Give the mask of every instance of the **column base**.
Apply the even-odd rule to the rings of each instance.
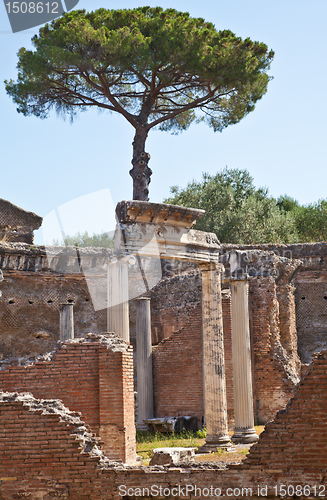
[[[257,442],[259,438],[254,428],[238,428],[240,429],[235,429],[232,438],[231,438],[233,443],[240,443],[244,444]]]
[[[215,441],[211,440],[207,442],[201,447],[197,449],[196,454],[209,453],[213,453],[217,451],[218,449],[226,451],[228,451],[232,448],[230,439],[228,435],[217,438]]]
[[[143,423],[144,424],[137,424],[136,426],[136,430],[139,431],[146,432],[150,430],[150,429],[147,425]]]

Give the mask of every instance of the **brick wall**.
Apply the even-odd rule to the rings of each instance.
[[[198,498],[202,500],[219,496],[223,498],[285,498],[288,489],[291,493],[286,497],[311,498],[324,495],[327,466],[326,453],[326,403],[319,412],[318,404],[323,400],[322,396],[325,390],[327,367],[326,354],[316,363],[308,385],[309,376],[304,380],[291,404],[276,420],[279,431],[275,431],[272,423],[267,426],[268,432],[263,433],[258,443],[252,449],[245,463],[231,465],[225,468],[218,464],[196,464],[185,467],[125,467],[109,461],[100,450],[97,441],[84,426],[79,416],[71,412],[56,400],[39,401],[28,395],[0,393],[0,498],[4,500],[65,498],[71,500],[100,500],[128,498]],[[318,412],[317,417],[309,410],[312,405]]]
[[[298,338],[299,354],[303,363],[310,363],[313,354],[327,348],[327,270],[308,270],[301,273],[297,276],[295,281],[296,287],[295,295],[296,303],[296,314]]]
[[[155,415],[159,417],[189,414],[202,418],[203,412],[202,373],[201,276],[195,272],[168,278],[153,290],[151,303],[152,325],[152,340],[154,344],[161,342],[154,350],[154,377]],[[297,351],[293,286],[287,282],[277,285],[273,277],[250,279],[249,290],[249,300],[252,355],[253,390],[255,417],[258,423],[264,423],[273,417],[278,410],[284,407],[292,396],[300,374],[300,364]],[[231,304],[230,289],[224,289],[222,295],[227,400],[229,427],[233,428],[234,418],[232,350],[231,314]]]
[[[279,411],[273,421],[268,423],[265,430],[261,435],[258,443],[252,447],[250,453],[246,459],[245,463],[247,467],[257,466],[280,469],[289,471],[293,469],[304,469],[307,473],[316,470],[325,470],[327,466],[327,402],[326,398],[327,376],[327,350],[316,355],[309,369],[299,385],[294,396],[289,402],[284,410]]]
[[[107,456],[114,459],[119,459],[126,463],[135,463],[136,457],[135,429],[134,416],[134,393],[133,370],[133,355],[132,348],[130,345],[126,350],[122,350],[117,352],[102,348],[99,352],[99,435],[103,443],[103,448]]]
[[[106,331],[106,310],[94,311],[92,302],[84,276],[76,274],[57,275],[49,272],[31,273],[24,271],[4,271],[4,280],[1,286],[2,296],[0,300],[0,327],[1,331],[0,354],[0,361],[27,356],[34,356],[46,353],[53,350],[59,338],[59,304],[70,302],[74,307],[74,329],[76,338],[90,332],[100,333]]]
[[[118,337],[112,334],[99,336],[91,334],[85,339],[76,339],[60,345],[53,355],[51,360],[38,362],[29,366],[13,366],[0,371],[0,389],[4,391],[31,392],[34,397],[47,399],[52,398],[61,400],[71,411],[79,411],[87,424],[103,440],[103,447],[109,458],[121,460],[132,464],[135,460],[134,394],[133,389],[133,360],[132,347],[127,345]]]
[[[171,304],[167,308],[165,303],[152,314],[152,334],[155,339],[159,331],[167,336],[153,350],[153,365],[154,387],[155,417],[189,415],[197,417],[200,425],[204,414],[203,403],[202,349],[202,314],[200,302],[184,303],[180,304],[177,299],[175,304]],[[233,404],[233,387],[231,341],[231,305],[230,294],[228,290],[223,293],[222,303],[224,335],[225,357],[226,383],[229,424],[233,424],[234,415]]]
[[[277,411],[285,406],[294,393],[295,387],[299,380],[300,364],[296,362],[297,358],[296,350],[289,353],[284,347],[281,341],[280,329],[279,308],[275,280],[271,277],[265,278],[253,278],[249,284],[250,307],[253,347],[254,380],[253,381],[257,423],[265,423],[272,418]],[[287,337],[286,346],[290,347],[290,342]],[[287,324],[283,323],[285,333]]]
[[[100,474],[94,469],[103,456],[97,445],[97,441],[84,426],[78,414],[70,412],[59,400],[45,401],[40,401],[29,395],[21,395],[9,393],[0,393],[0,498],[5,499],[30,498],[34,499],[67,498],[79,500],[92,498],[98,487],[96,480]],[[89,483],[92,477],[93,484]]]
[[[196,306],[186,305],[182,309],[176,308],[170,311],[170,320],[180,321],[183,325],[182,329],[171,334],[171,336],[163,340],[153,351],[154,400],[155,404],[155,416],[159,417],[187,415],[196,416],[201,426],[203,414],[202,363],[201,309],[198,303]],[[169,314],[168,309],[164,313]]]

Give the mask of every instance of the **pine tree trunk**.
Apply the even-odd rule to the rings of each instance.
[[[132,163],[133,167],[129,172],[133,179],[133,199],[136,200],[149,201],[148,193],[149,193],[148,187],[151,180],[150,177],[153,171],[147,166],[150,159],[150,155],[144,151],[146,138],[147,138],[148,132],[144,127],[136,128],[133,144],[133,158]]]

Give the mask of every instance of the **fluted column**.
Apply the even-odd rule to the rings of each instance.
[[[68,303],[66,304],[60,304],[60,341],[64,342],[65,341],[74,338],[74,330],[73,307],[73,303]]]
[[[231,278],[232,334],[232,350],[233,372],[234,404],[235,429],[232,438],[233,442],[248,443],[258,441],[258,436],[254,428],[253,396],[252,387],[251,354],[248,303],[248,284],[246,275],[239,278]]]
[[[223,333],[221,291],[221,273],[224,267],[220,264],[209,263],[199,265],[202,276],[202,321],[203,343],[203,367],[205,417],[207,433],[206,442],[201,451],[214,451],[217,447],[225,445],[230,442],[228,431],[226,391]]]
[[[128,266],[127,261],[114,258],[108,266],[108,303],[107,326],[108,332],[113,332],[119,335],[128,343],[130,339],[129,334],[129,306],[128,301],[129,297],[128,286]]]
[[[152,354],[151,331],[150,298],[140,298],[136,300],[136,347],[137,369],[137,387],[138,409],[138,418],[137,429],[142,430],[147,430],[148,428],[144,423],[145,419],[153,418],[154,414],[153,405],[153,389],[152,366]]]

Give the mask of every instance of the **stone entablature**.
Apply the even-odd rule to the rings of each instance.
[[[115,249],[125,254],[132,255],[137,253],[141,256],[154,258],[169,259],[198,263],[209,262],[217,263],[219,259],[219,252],[220,244],[215,234],[191,229],[197,217],[203,215],[204,211],[179,207],[172,205],[158,204],[134,201],[122,201],[117,206],[118,223],[115,235]]]
[[[285,257],[292,260],[300,260],[302,263],[302,270],[311,270],[315,269],[318,270],[327,269],[327,242],[317,242],[315,243],[282,244],[273,244],[273,243],[257,245],[245,245],[223,244],[221,246],[223,253],[229,253],[231,250],[236,249],[243,251],[254,250],[268,252],[272,252],[281,257]]]
[[[189,208],[166,204],[161,204],[143,201],[134,201],[125,201],[119,202],[116,208],[116,214],[119,223],[126,223],[137,222],[158,224],[171,225],[177,227],[191,228],[195,223],[198,218],[204,215],[205,210]]]
[[[0,268],[4,271],[52,272],[60,274],[80,274],[87,270],[103,270],[106,266],[113,253],[113,249],[90,247],[83,248],[75,247],[64,247],[31,245],[24,243],[12,243],[0,242]]]

